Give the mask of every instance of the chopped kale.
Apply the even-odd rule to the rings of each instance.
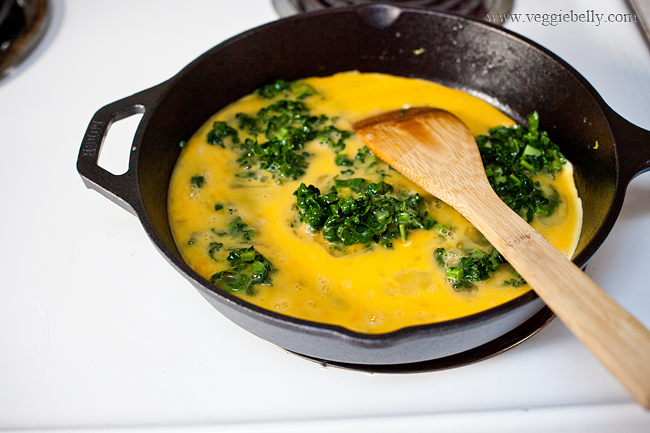
[[[217,259],[214,254],[219,251],[220,251],[223,246],[223,243],[213,242],[212,241],[209,245],[208,250],[208,254],[212,259],[216,261]]]
[[[436,259],[441,267],[445,268],[445,277],[450,280],[455,290],[475,290],[474,282],[486,280],[490,278],[492,273],[498,270],[501,265],[506,262],[499,252],[493,248],[487,253],[479,249],[476,249],[460,258],[457,263],[452,266],[447,266],[446,261],[447,251],[443,248],[437,248],[434,253]]]
[[[330,147],[336,152],[342,151],[345,147],[345,140],[351,136],[351,132],[343,130],[340,130],[332,125],[330,125],[325,127],[317,133],[317,137],[321,139],[321,143],[326,144]]]
[[[208,132],[207,137],[207,142],[212,145],[218,145],[225,148],[224,144],[223,139],[227,137],[231,137],[233,144],[239,143],[239,139],[237,130],[227,125],[227,123],[222,121],[215,121],[213,124],[213,128]]]
[[[523,285],[528,284],[526,282],[516,270],[512,269],[511,274],[512,274],[512,278],[503,282],[505,286],[519,287]]]
[[[227,257],[231,270],[224,270],[214,274],[211,278],[211,283],[218,286],[227,291],[233,293],[244,293],[250,295],[254,295],[254,285],[271,284],[270,274],[275,270],[272,263],[252,247],[232,250]]]
[[[190,179],[190,183],[198,188],[199,188],[203,187],[205,183],[205,179],[204,177],[199,175],[195,175]]]
[[[304,99],[317,93],[315,91],[311,86],[304,82],[300,81],[289,82],[278,78],[274,83],[266,85],[256,91],[258,96],[264,99],[272,99],[280,95],[288,96],[293,95],[298,99]]]
[[[265,99],[271,99],[281,94],[281,93],[288,92],[291,88],[291,83],[281,79],[277,79],[274,83],[266,85],[256,91],[259,96]]]
[[[212,227],[211,231],[213,234],[219,237],[222,237],[227,235],[229,233],[225,232],[218,232],[213,228]]]
[[[301,81],[293,81],[291,88],[292,92],[296,97],[296,98],[301,100],[306,98],[318,94],[313,87],[306,83]]]
[[[247,138],[241,146],[242,155],[237,161],[243,169],[249,170],[258,165],[260,169],[277,174],[281,177],[295,180],[304,174],[308,164],[309,153],[301,151],[303,143],[296,143],[286,130],[286,136],[277,138],[261,143],[255,138]],[[250,177],[242,175],[241,177]]]
[[[242,130],[248,130],[252,134],[257,134],[261,132],[259,121],[258,117],[253,117],[245,113],[237,113],[235,117],[239,122],[238,127]]]
[[[551,141],[546,131],[539,131],[539,115],[535,112],[528,116],[529,127],[518,125],[508,128],[500,126],[490,129],[489,134],[476,137],[477,142],[488,179],[493,189],[506,204],[530,223],[534,216],[543,217],[551,215],[555,210],[560,202],[554,197],[549,197],[539,188],[539,184],[531,179],[532,175],[542,173],[551,176],[562,170],[562,166],[566,162],[557,145]]]
[[[522,285],[526,284],[526,282],[523,278],[519,277],[517,278],[513,278],[509,280],[504,281],[504,285],[508,286],[509,285],[515,287],[519,287]]]
[[[342,166],[349,167],[353,165],[354,161],[350,159],[349,159],[347,154],[338,154],[335,158],[334,163],[338,166]]]
[[[367,158],[372,163],[376,162],[377,158],[376,157],[370,150],[367,146],[363,146],[362,148],[358,150],[355,159],[361,163],[365,163]]]
[[[434,228],[437,232],[438,232],[439,236],[444,237],[449,235],[452,229],[452,228],[446,225],[440,224],[436,224]]]
[[[228,233],[234,238],[241,237],[245,240],[251,240],[256,234],[255,230],[249,229],[247,224],[241,219],[242,218],[238,216],[228,224]]]
[[[393,192],[393,187],[385,182],[371,183],[361,177],[343,180],[335,179],[334,186],[328,194],[321,194],[319,189],[312,185],[307,186],[303,183],[294,193],[297,199],[297,206],[301,219],[314,231],[320,231],[325,239],[333,244],[352,245],[358,243],[364,244],[373,242],[388,248],[392,248],[392,241],[395,237],[406,241],[409,232],[416,229],[431,229],[436,222],[429,216],[424,205],[424,198],[415,193],[403,200],[387,195]]]
[[[257,95],[262,98],[272,100],[269,105],[260,109],[256,114],[248,113],[236,113],[235,118],[239,131],[222,121],[216,121],[207,136],[208,143],[225,147],[225,140],[228,136],[232,143],[232,148],[240,153],[238,161],[243,171],[235,175],[240,179],[262,178],[256,168],[272,173],[275,178],[296,180],[304,174],[308,166],[309,153],[304,150],[305,144],[318,138],[324,143],[332,147],[337,153],[344,149],[346,139],[351,136],[351,132],[337,129],[331,124],[335,121],[324,115],[316,116],[311,114],[310,108],[301,100],[317,93],[309,84],[300,81],[292,82],[279,80],[257,90]],[[240,132],[249,135],[242,141],[239,137]]]
[[[303,150],[306,143],[317,138],[337,149],[343,149],[345,145],[343,141],[351,136],[351,132],[338,130],[331,125],[325,126],[329,119],[323,115],[314,117],[304,102],[295,100],[281,99],[259,110],[255,117],[245,113],[239,113],[235,116],[239,121],[239,128],[254,137],[245,139],[242,143],[233,139],[234,147],[241,152],[238,162],[247,174],[252,172],[255,167],[268,171],[283,178],[296,180],[304,174],[308,164],[309,153]],[[255,178],[256,174],[251,175],[242,177]]]

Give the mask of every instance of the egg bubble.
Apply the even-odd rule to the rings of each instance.
[[[450,267],[451,267],[455,266],[462,257],[462,254],[460,250],[456,249],[448,249],[444,257],[445,266]]]
[[[274,308],[277,310],[282,310],[286,309],[289,305],[289,303],[285,301],[281,302],[275,303]]]
[[[318,288],[324,292],[328,292],[331,288],[330,282],[329,279],[322,275],[318,275],[316,279],[317,284]]]
[[[370,312],[363,319],[365,323],[373,327],[382,325],[385,320],[384,316],[382,314],[375,312]]]

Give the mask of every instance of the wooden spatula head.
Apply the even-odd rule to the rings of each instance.
[[[460,196],[480,193],[476,188],[490,188],[475,140],[466,125],[450,112],[428,107],[415,107],[407,109],[388,112],[361,120],[353,125],[354,130],[373,153],[410,179],[454,207],[456,199]]]

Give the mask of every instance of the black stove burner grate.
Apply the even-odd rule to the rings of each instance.
[[[48,0],[0,0],[0,79],[12,73],[20,63],[30,55],[44,36],[51,19],[51,13]]]
[[[482,19],[489,13],[506,13],[510,11],[513,0],[392,0],[392,3],[404,6],[424,7],[465,16]],[[298,13],[315,11],[329,8],[344,7],[373,3],[373,0],[272,0],[274,7],[281,17],[293,15]]]

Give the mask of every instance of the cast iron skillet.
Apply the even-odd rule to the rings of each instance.
[[[305,14],[283,19],[240,34],[205,53],[168,81],[104,107],[95,114],[82,141],[77,168],[87,187],[94,189],[136,215],[156,247],[171,264],[188,279],[213,306],[243,328],[287,350],[328,363],[375,371],[417,371],[461,365],[495,354],[535,333],[553,315],[533,292],[485,312],[442,323],[410,327],[389,333],[376,335],[357,333],[339,327],[292,318],[254,306],[212,285],[184,263],[172,239],[167,216],[167,189],[171,173],[179,153],[179,141],[188,139],[215,111],[279,77],[288,80],[354,70],[428,79],[481,97],[521,123],[527,114],[537,109],[544,127],[574,165],[578,190],[584,204],[584,224],[574,262],[582,268],[604,241],[620,211],[627,185],[635,176],[650,169],[650,133],[629,123],[612,111],[581,75],[553,54],[525,38],[481,22],[432,11],[379,4]],[[137,113],[144,113],[134,139],[129,168],[124,175],[115,176],[96,165],[101,145],[111,123]]]

